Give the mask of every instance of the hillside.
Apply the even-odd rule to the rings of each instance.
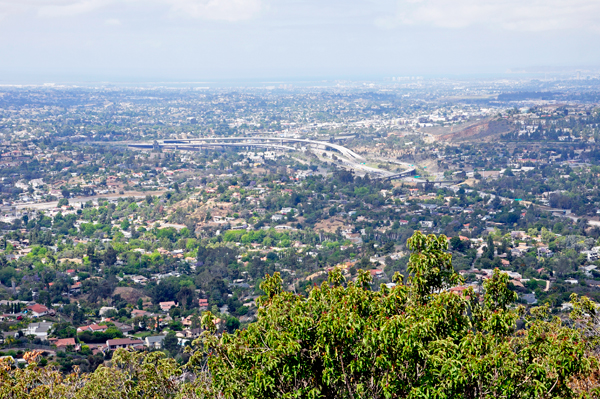
[[[442,135],[438,137],[438,140],[443,141],[455,142],[468,141],[489,141],[502,134],[512,131],[512,127],[506,120],[489,120],[489,119],[460,130]]]

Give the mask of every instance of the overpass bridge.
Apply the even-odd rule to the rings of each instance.
[[[377,180],[388,181],[397,179],[409,176],[415,173],[417,169],[413,168],[412,169],[408,169],[401,172],[396,173],[379,177],[375,177],[371,179],[373,180]]]
[[[169,148],[192,151],[199,151],[211,147],[211,148],[218,147],[255,147],[277,149],[290,151],[294,151],[298,150],[294,147],[282,145],[266,143],[256,143],[252,144],[246,143],[213,143],[197,144],[183,143],[179,144],[173,143],[167,144],[159,144],[159,147],[164,148]],[[127,145],[131,148],[148,149],[153,149],[155,145],[147,143],[136,143]]]
[[[158,142],[158,146],[162,148],[169,148],[195,150],[203,149],[209,147],[225,147],[229,146],[242,147],[257,147],[272,148],[290,150],[297,150],[293,147],[284,144],[302,144],[324,150],[328,149],[336,151],[351,160],[358,161],[364,160],[364,157],[341,145],[323,141],[295,138],[269,137],[225,137],[223,138],[181,139],[163,140]],[[130,144],[129,147],[136,148],[153,148],[153,144],[145,143],[134,144]]]

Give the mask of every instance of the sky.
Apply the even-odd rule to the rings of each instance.
[[[600,0],[153,0],[0,0],[0,82],[35,81],[204,81],[227,80],[364,79],[373,77],[502,74],[508,71],[600,67]]]

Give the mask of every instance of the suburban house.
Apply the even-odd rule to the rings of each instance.
[[[385,272],[381,269],[371,269],[373,270],[369,270],[370,275],[375,278],[379,278],[383,277],[384,273]]]
[[[81,291],[82,283],[79,281],[70,286],[70,294],[75,295],[80,293]]]
[[[33,305],[27,306],[26,311],[23,313],[27,313],[33,317],[40,317],[53,313],[45,306],[39,304],[35,304]]]
[[[189,328],[185,329],[182,331],[183,337],[193,339],[198,338],[200,335],[204,330],[203,329],[198,327],[199,328]]]
[[[55,348],[66,348],[67,346],[71,346],[76,347],[77,345],[74,338],[65,338],[61,339],[58,339],[52,343],[57,347]]]
[[[115,350],[121,348],[131,348],[138,349],[144,347],[144,341],[135,339],[125,338],[119,339],[111,339],[106,341],[106,346],[108,350]]]
[[[185,318],[182,319],[182,323],[184,327],[188,327],[192,325],[192,318],[195,316],[191,315],[190,315]]]
[[[198,299],[198,303],[200,311],[201,310],[207,310],[208,308],[208,299]]]
[[[146,277],[138,275],[134,276],[131,277],[131,278],[134,283],[141,284],[143,285],[147,283],[148,279]]]
[[[116,307],[102,306],[99,311],[99,315],[102,316],[106,315],[109,311],[113,311],[117,312],[118,311]]]
[[[47,339],[49,331],[54,323],[48,322],[40,322],[38,323],[33,323],[29,324],[27,328],[23,331],[26,336],[33,335],[38,338],[45,340]]]
[[[164,335],[160,335],[158,336],[149,336],[145,338],[145,346],[151,349],[162,349],[163,341],[166,336]]]
[[[552,257],[554,252],[547,247],[540,247],[538,248],[537,249],[537,255],[539,256],[548,257]]]
[[[133,309],[131,312],[132,317],[139,317],[148,316],[151,314],[148,312],[143,310],[137,309]]]
[[[124,333],[127,333],[133,331],[133,327],[129,324],[121,323],[120,322],[108,319],[104,320],[107,321],[109,321],[113,323],[115,327]]]
[[[587,257],[588,261],[592,262],[597,260],[600,259],[600,246],[595,246],[597,247],[593,247],[591,250],[587,251],[583,251],[580,253],[587,255]]]
[[[104,325],[93,324],[91,325],[78,327],[77,329],[77,333],[86,331],[95,332],[103,332],[107,330],[108,326]]]
[[[160,302],[159,305],[162,311],[167,312],[173,307],[177,307],[177,303],[173,301],[168,301],[166,302]]]

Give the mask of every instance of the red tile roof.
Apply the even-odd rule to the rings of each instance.
[[[29,305],[26,309],[30,310],[33,312],[41,314],[42,313],[48,312],[49,309],[45,306],[39,304],[35,304],[30,306]]]
[[[53,343],[55,344],[57,348],[61,347],[65,347],[69,345],[71,345],[75,346],[76,344],[75,339],[73,338],[66,338],[62,339],[59,339]]]
[[[103,331],[107,329],[108,327],[107,325],[103,325],[94,324],[90,325],[82,326],[78,327],[78,331],[85,331],[89,330],[94,331]]]

